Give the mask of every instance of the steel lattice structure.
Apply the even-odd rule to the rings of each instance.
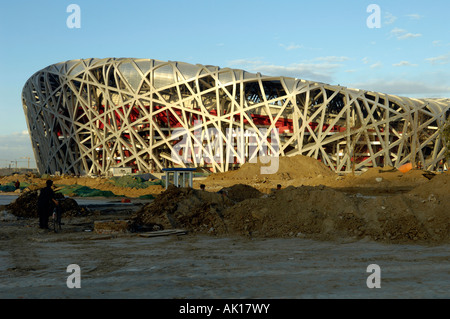
[[[269,144],[267,155],[276,156],[306,155],[320,160],[336,172],[348,172],[374,166],[399,166],[407,162],[420,163],[424,168],[432,170],[444,156],[446,149],[440,133],[449,114],[450,99],[414,99],[285,77],[274,77],[251,73],[242,70],[169,61],[165,62],[151,59],[110,58],[75,60],[55,64],[37,72],[26,82],[22,94],[23,106],[38,168],[41,173],[107,174],[111,167],[129,167],[142,172],[158,171],[168,166],[206,167],[215,172],[233,169],[256,155],[249,148],[267,135]],[[184,128],[189,141],[183,153],[174,147],[180,140],[179,129]],[[213,137],[207,133],[211,127],[217,132],[252,132],[252,134],[225,134]],[[277,148],[273,148],[269,132],[277,132]],[[217,149],[217,138],[227,146],[227,154]],[[184,162],[175,160],[173,154],[183,155]],[[197,154],[209,154],[209,161]],[[240,146],[245,152],[236,152]]]

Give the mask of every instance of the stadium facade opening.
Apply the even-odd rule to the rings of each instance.
[[[26,82],[21,96],[39,173],[88,174],[108,174],[111,168],[124,167],[141,172],[159,171],[169,167],[202,167],[214,172],[221,172],[236,168],[246,162],[266,156],[290,156],[300,154],[316,158],[336,172],[348,173],[370,167],[388,166],[399,167],[408,162],[432,171],[445,156],[446,148],[440,133],[449,114],[450,99],[414,99],[285,77],[267,76],[242,70],[151,59],[109,58],[76,60],[55,64],[37,72]]]

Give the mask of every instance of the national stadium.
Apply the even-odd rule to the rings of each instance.
[[[315,158],[337,173],[361,171],[371,167],[399,167],[407,163],[426,170],[435,170],[445,157],[447,149],[441,132],[450,113],[450,99],[411,98],[282,76],[268,76],[243,70],[180,62],[149,59],[119,58],[92,59],[70,60],[51,65],[35,73],[25,84],[22,94],[23,107],[39,172],[84,175],[108,175],[112,168],[131,168],[132,172],[158,172],[165,168],[178,167],[200,168],[213,172],[223,172],[240,167],[244,163],[267,157],[303,155]]]

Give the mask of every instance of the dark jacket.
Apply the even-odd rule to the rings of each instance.
[[[47,187],[41,189],[38,197],[38,201],[37,203],[38,209],[42,209],[49,210],[53,209],[54,205],[53,199],[55,199],[55,194],[52,188],[47,186]]]

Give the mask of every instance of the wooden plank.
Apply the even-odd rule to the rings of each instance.
[[[163,236],[176,235],[183,235],[187,234],[187,231],[185,230],[179,230],[175,229],[173,230],[164,230],[147,232],[143,233],[139,233],[138,236],[141,237],[147,238]]]

